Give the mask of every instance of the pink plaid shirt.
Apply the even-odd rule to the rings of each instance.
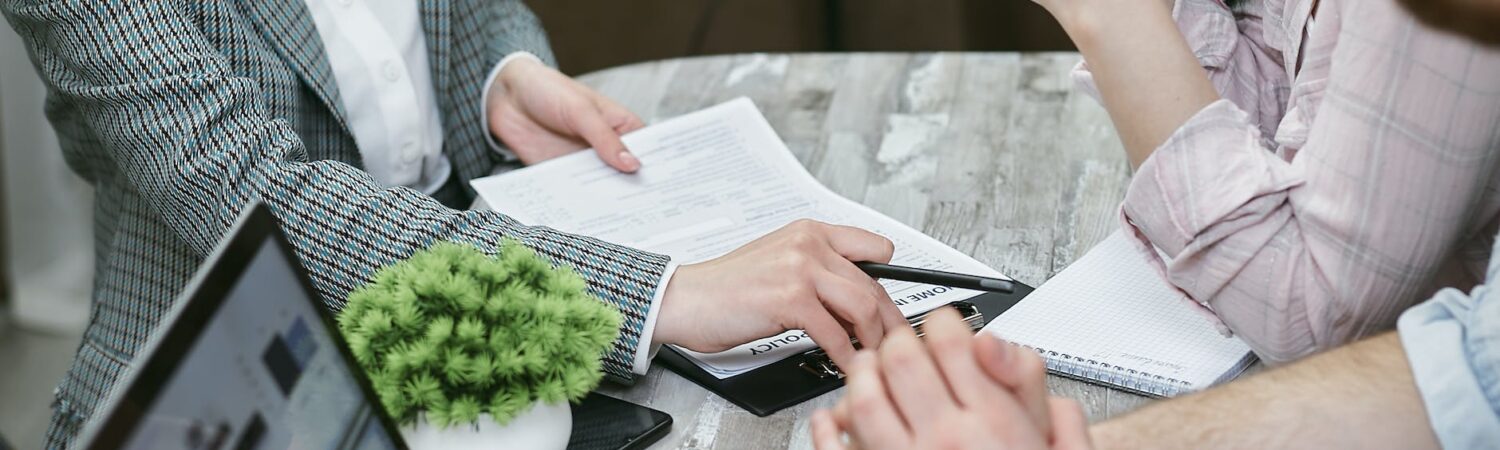
[[[1141,166],[1131,182],[1120,212],[1126,228],[1163,275],[1270,363],[1286,362],[1389,328],[1403,310],[1444,286],[1466,289],[1480,280],[1496,233],[1500,195],[1500,52],[1423,26],[1391,0],[1322,0],[1311,22],[1313,0],[1249,0],[1234,14],[1219,0],[1178,0],[1172,14],[1223,99],[1207,106],[1182,126]],[[1074,73],[1084,90],[1096,93],[1086,66]],[[1150,248],[1154,245],[1170,257],[1165,262]]]

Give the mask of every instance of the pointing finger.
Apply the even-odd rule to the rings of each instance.
[[[878,304],[881,300],[873,295],[867,284],[860,281],[846,279],[830,273],[816,279],[815,286],[819,297],[829,310],[833,312],[845,322],[851,324],[862,345],[868,348],[875,348],[885,336],[885,323],[881,319],[881,310]]]
[[[826,259],[824,263],[830,271],[845,279],[853,281],[861,286],[873,300],[877,316],[874,320],[879,321],[882,325],[882,329],[887,331],[900,327],[911,327],[884,287],[875,280],[871,278],[851,262],[840,257],[835,256]],[[862,345],[872,349],[878,347],[879,341],[867,341],[861,337]]]
[[[805,312],[794,312],[799,322],[794,326],[802,328],[805,332],[817,345],[823,349],[836,365],[842,367],[850,361],[854,354],[855,350],[849,339],[849,334],[830,312],[824,310],[819,306]]]

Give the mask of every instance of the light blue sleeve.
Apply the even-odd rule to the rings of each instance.
[[[1432,427],[1443,448],[1452,449],[1493,448],[1500,444],[1500,297],[1495,288],[1500,286],[1500,257],[1490,263],[1487,285],[1478,287],[1467,295],[1455,289],[1445,289],[1430,300],[1405,312],[1398,322],[1399,334]],[[1500,247],[1495,255],[1500,256]]]

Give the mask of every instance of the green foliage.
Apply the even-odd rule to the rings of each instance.
[[[488,256],[471,246],[445,242],[415,254],[411,258],[380,270],[369,284],[351,293],[337,321],[356,359],[369,376],[383,406],[391,416],[409,424],[423,412],[428,422],[440,427],[471,423],[486,412],[503,425],[536,402],[578,401],[596,387],[602,376],[600,359],[617,336],[621,318],[617,312],[587,294],[584,280],[567,268],[556,268],[527,248],[507,239],[501,245],[498,258]]]

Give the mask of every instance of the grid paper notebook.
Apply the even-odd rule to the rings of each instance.
[[[983,329],[1040,353],[1053,373],[1152,396],[1168,397],[1195,391],[1232,379],[1257,360],[1247,345],[1236,338],[1221,336],[1209,319],[1193,309],[1183,294],[1169,286],[1136,251],[1122,231],[1117,231]]]

